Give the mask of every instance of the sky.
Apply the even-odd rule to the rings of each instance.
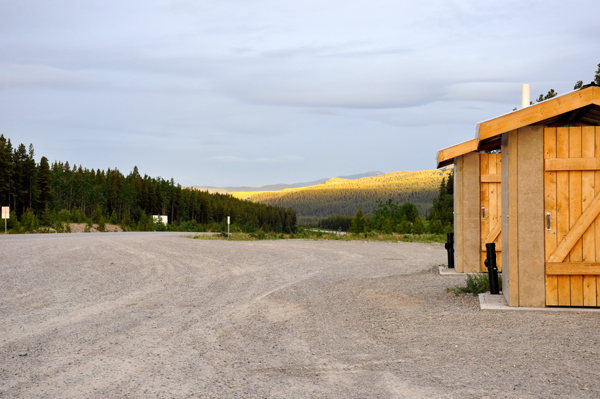
[[[97,169],[117,168],[126,175],[137,165],[141,174],[171,179],[185,186],[230,186],[292,183],[373,171],[389,172],[434,169],[436,150],[473,138],[476,124],[521,107],[521,84],[531,83],[532,98],[551,89],[563,94],[572,91],[576,81],[591,82],[600,62],[600,1],[585,1],[391,0],[220,0],[124,1],[0,0],[0,132],[14,143],[34,144],[37,162],[41,157]]]

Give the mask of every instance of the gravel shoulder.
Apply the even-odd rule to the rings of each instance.
[[[508,312],[479,310],[477,298],[446,293],[444,288],[463,283],[464,276],[438,276],[437,266],[446,262],[446,252],[440,244],[288,240],[244,242],[188,239],[179,233],[72,234],[0,236],[0,398],[106,398],[110,397],[157,398],[225,397],[230,398],[542,398],[600,398],[600,381],[598,374],[600,314],[581,312]]]

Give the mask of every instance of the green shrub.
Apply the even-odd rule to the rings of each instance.
[[[71,212],[71,221],[75,223],[84,223],[86,218],[84,213],[76,207]]]
[[[101,210],[100,205],[98,205],[92,214],[91,218],[94,224],[95,223],[99,223],[99,221],[102,215],[102,211]]]
[[[71,214],[68,209],[63,209],[58,213],[57,218],[58,221],[67,223],[71,221]]]
[[[54,223],[54,227],[57,233],[64,233],[65,231],[65,224],[60,220],[59,220]]]
[[[407,234],[411,233],[413,226],[413,224],[409,221],[406,219],[405,219],[401,221],[401,223],[397,225],[397,232],[401,234]]]
[[[429,232],[435,234],[442,234],[444,229],[444,228],[440,220],[433,220],[429,225]]]
[[[23,228],[24,229],[28,232],[32,233],[36,231],[40,226],[39,220],[38,219],[32,211],[31,209],[27,209],[27,210],[21,217],[21,224]]]
[[[111,224],[116,225],[118,222],[118,216],[115,210],[114,212],[114,209],[110,217],[109,222]]]
[[[453,292],[457,296],[463,293],[470,293],[476,296],[481,293],[484,293],[490,290],[489,277],[487,272],[480,273],[472,273],[467,275],[466,282],[466,286],[457,286],[453,288],[447,288],[446,291],[449,292]],[[498,275],[499,289],[502,290],[502,280],[500,272]]]
[[[420,217],[417,217],[413,224],[412,233],[415,234],[421,234],[425,233],[426,230],[425,225],[423,221]]]
[[[106,224],[104,219],[101,215],[98,221],[98,230],[101,232],[105,232],[106,228]]]

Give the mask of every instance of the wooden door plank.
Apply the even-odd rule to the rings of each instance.
[[[556,235],[557,243],[561,242],[569,231],[569,172],[565,171],[558,171],[556,174],[556,195],[557,199],[556,212]],[[568,158],[569,154],[569,129],[565,127],[556,128],[556,158]],[[557,280],[558,296],[558,305],[563,306],[570,306],[570,276],[558,276]],[[568,250],[561,261],[568,259]],[[548,261],[549,261],[556,248],[549,256]]]
[[[482,244],[482,248],[485,248],[485,244],[495,242],[499,235],[501,231],[501,224],[499,221],[492,229],[487,236],[483,240]]]
[[[584,170],[591,171],[600,170],[600,159],[592,156],[586,156],[584,154],[582,158],[553,158],[545,159],[544,166],[546,171],[580,171]],[[593,151],[593,145],[592,148]]]
[[[498,173],[494,174],[485,174],[481,175],[481,182],[484,183],[500,183],[501,181],[501,175]]]
[[[480,183],[481,191],[481,207],[485,208],[485,218],[483,213],[483,209],[481,211],[481,225],[480,238],[481,240],[489,234],[489,215],[490,211],[489,196],[489,187],[490,183]],[[481,175],[485,175],[489,174],[489,162],[490,154],[480,154],[480,171]],[[484,261],[486,257],[486,253],[482,251],[481,258],[481,271],[485,271],[487,270],[484,265]]]
[[[546,265],[546,274],[550,276],[555,275],[577,275],[581,276],[585,275],[590,276],[600,275],[600,262],[557,262],[559,263],[548,262]]]
[[[594,223],[595,227],[595,243],[596,261],[600,261],[600,217],[597,217]],[[595,127],[595,134],[594,157],[600,157],[600,127]],[[595,195],[600,194],[600,171],[594,171],[595,179]],[[600,277],[596,277],[596,301],[597,305],[600,304]]]
[[[595,196],[595,171],[582,171],[582,210],[585,211]],[[588,229],[584,232],[582,241],[583,251],[582,262],[596,262],[595,243],[595,223],[592,223]],[[584,275],[583,280],[583,306],[596,306],[597,302],[596,295],[596,276],[590,275]],[[582,127],[582,158],[593,158],[595,151],[595,127]]]
[[[499,225],[498,216],[498,211],[497,207],[498,203],[497,190],[498,183],[489,183],[488,186],[489,210],[489,216],[488,220],[487,231],[487,236],[498,223]],[[498,154],[489,154],[489,159],[488,166],[489,174],[497,174],[497,162]],[[484,271],[488,270],[485,267]]]
[[[494,183],[496,187],[496,200],[497,206],[496,210],[497,220],[497,224],[501,227],[502,220],[501,219],[502,208],[501,193],[501,181],[497,181],[499,182]],[[501,238],[500,233],[494,240],[497,244],[496,250],[497,254],[497,266],[499,271],[503,270],[502,269],[502,257]],[[501,153],[496,154],[496,174],[501,177]]]
[[[556,194],[556,177],[557,173],[553,171],[546,171],[544,179],[545,212],[550,213],[550,224],[551,230],[545,230],[545,256],[547,259],[557,246],[556,225],[556,203],[557,199]],[[546,306],[558,306],[558,277],[546,275]],[[544,158],[556,158],[556,128],[546,128],[544,131]]]
[[[581,183],[582,171],[569,171],[569,221],[571,231],[582,214],[582,188]],[[582,132],[581,127],[569,127],[569,158],[581,158],[582,154]],[[583,276],[571,276],[571,306],[583,306]],[[577,239],[570,252],[570,262],[581,262],[583,257],[582,235],[589,225],[579,233]],[[590,225],[595,218],[597,213],[590,222]]]
[[[578,256],[578,254],[573,252],[578,241],[580,241],[583,234],[600,213],[600,194],[597,194],[591,202],[589,206],[580,216],[577,220],[573,222],[573,226],[563,238],[548,259],[548,262],[561,262],[565,260],[570,252],[570,256],[569,260],[578,262],[582,260],[582,256]]]

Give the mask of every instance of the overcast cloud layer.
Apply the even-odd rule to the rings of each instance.
[[[0,0],[0,132],[16,143],[34,143],[37,161],[42,156],[91,168],[117,168],[127,175],[136,164],[142,173],[174,179],[184,185],[258,185],[295,182],[364,172],[433,169],[436,150],[474,137],[475,124],[507,112],[520,105],[521,83],[531,83],[532,97],[553,88],[561,94],[571,91],[577,79],[589,84],[600,61],[600,1],[493,1],[304,0],[104,1],[100,2]]]

